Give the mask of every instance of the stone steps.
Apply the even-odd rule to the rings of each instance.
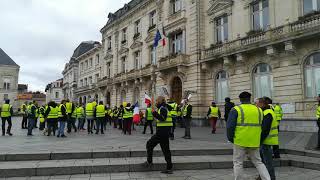
[[[154,164],[152,168],[147,168],[142,166],[142,163],[145,162],[146,158],[138,157],[129,157],[127,158],[109,158],[87,159],[50,160],[32,161],[16,161],[0,162],[0,177],[15,177],[38,176],[68,175],[79,174],[111,173],[128,172],[135,172],[158,171],[165,169],[166,165],[165,161],[163,157],[154,157]],[[233,168],[232,155],[209,155],[205,156],[173,156],[172,159],[174,163],[174,170],[191,170],[214,169],[228,169]],[[290,166],[290,161],[286,159],[283,159],[275,162],[275,166]],[[244,167],[253,167],[251,163],[246,162]]]
[[[79,159],[88,159],[107,158],[111,158],[134,157],[146,157],[146,150],[135,150],[133,151],[102,151],[80,152],[59,152],[37,153],[14,153],[0,154],[0,162],[7,161],[22,161],[43,160],[56,160]],[[172,156],[191,156],[212,155],[232,155],[232,149],[187,149],[185,150],[171,150]],[[163,156],[162,152],[159,150],[154,150],[154,157]]]
[[[154,154],[154,166],[151,168],[146,168],[141,165],[146,159],[146,152],[141,150],[142,151],[104,152],[87,152],[54,153],[32,154],[8,154],[0,155],[2,157],[2,161],[0,161],[0,177],[9,177],[44,176],[62,175],[85,174],[107,173],[134,172],[159,171],[165,169],[166,164],[161,151],[157,150]],[[229,169],[233,168],[232,155],[232,149],[208,149],[194,150],[190,149],[188,150],[172,150],[174,167],[174,170],[191,170],[214,169]],[[311,169],[320,171],[320,153],[313,151],[291,150],[282,150],[283,154],[281,160],[276,160],[274,164],[278,167],[282,167],[291,166],[301,168]],[[245,167],[253,167],[253,165],[247,161],[245,163]]]

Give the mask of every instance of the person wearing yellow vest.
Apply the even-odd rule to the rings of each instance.
[[[42,131],[45,129],[45,110],[44,106],[42,106],[38,108],[39,119],[40,125],[39,126],[39,130]]]
[[[80,103],[78,107],[76,109],[77,116],[78,122],[78,130],[85,130],[84,126],[85,122],[85,114],[83,106],[84,105]]]
[[[12,121],[11,119],[13,112],[12,106],[10,104],[10,100],[8,99],[6,99],[4,104],[2,105],[0,110],[1,114],[2,124],[2,136],[5,136],[5,132],[10,136],[12,136],[11,130],[12,126]],[[7,131],[5,131],[5,125],[7,121],[8,123]]]
[[[28,109],[28,131],[27,135],[29,136],[33,136],[32,131],[35,126],[36,120],[37,103],[36,101],[35,101],[33,101],[33,102],[29,104]]]
[[[230,142],[233,143],[233,153],[234,175],[236,180],[243,179],[243,163],[247,154],[252,163],[254,164],[258,171],[262,180],[270,180],[270,176],[266,167],[262,161],[259,150],[260,146],[262,128],[263,112],[260,108],[256,106],[251,104],[251,94],[248,92],[242,92],[239,96],[241,105],[233,107],[230,113],[227,122],[227,137]]]
[[[170,111],[170,112],[172,116],[173,121],[173,125],[170,135],[170,139],[173,140],[174,140],[174,133],[176,126],[178,111],[178,104],[176,102],[175,103],[173,99],[170,99],[168,103],[167,103],[171,110]]]
[[[282,108],[279,103],[275,103],[277,104],[273,107],[273,109],[276,115],[276,119],[278,123],[278,132],[280,129],[280,123],[283,117],[283,112]],[[273,149],[274,158],[279,159],[280,157],[280,152],[279,145],[275,145],[274,144]]]
[[[26,103],[22,104],[21,109],[20,109],[22,114],[22,118],[21,127],[23,129],[27,129],[27,108],[28,102],[24,102]]]
[[[74,103],[70,102],[70,100],[66,100],[66,105],[65,105],[68,117],[67,122],[67,133],[71,133],[72,129],[73,128],[76,133],[77,131],[77,129],[75,125],[76,118],[75,105]]]
[[[111,118],[113,118],[114,126],[113,126],[115,129],[118,128],[118,110],[117,106],[114,106],[114,108],[112,110],[113,117]]]
[[[65,136],[64,132],[65,128],[65,124],[68,118],[68,116],[66,108],[66,101],[64,100],[62,100],[60,106],[59,104],[58,119],[59,124],[58,133],[57,137],[59,138],[60,137],[64,138],[68,136]]]
[[[104,134],[104,125],[105,115],[105,111],[106,107],[103,105],[103,101],[100,101],[98,106],[97,106],[95,110],[96,120],[96,134],[99,134],[99,131],[101,131],[101,134]]]
[[[191,139],[191,128],[192,112],[192,106],[193,105],[189,104],[188,100],[185,100],[185,104],[182,111],[184,121],[185,125],[185,135],[181,138],[187,139]]]
[[[152,108],[150,103],[149,105],[148,103],[147,108],[145,112],[145,118],[144,129],[143,134],[147,133],[146,132],[147,127],[149,126],[150,128],[151,134],[153,134],[153,128],[152,124],[154,119],[152,113]]]
[[[316,112],[317,121],[318,131],[318,141],[317,148],[315,149],[320,150],[320,102],[319,100],[318,105]],[[320,95],[319,96],[320,98]]]
[[[278,126],[278,121],[275,113],[270,105],[271,103],[272,105],[272,101],[271,99],[267,97],[262,97],[264,98],[259,98],[259,100],[257,106],[261,108],[263,111],[263,115],[264,113],[262,124],[261,143],[260,152],[263,163],[265,164],[267,168],[271,178],[271,180],[275,180],[276,179],[275,174],[275,172],[273,164],[273,154],[272,147],[275,145],[279,145]]]
[[[92,98],[87,104],[85,109],[86,113],[87,127],[88,134],[93,134],[93,124],[95,117],[95,113],[94,115],[95,109],[95,107],[93,102],[95,102]]]
[[[58,122],[59,114],[59,108],[57,104],[53,101],[50,101],[47,106],[45,113],[45,117],[47,122],[47,126],[48,132],[47,136],[51,136],[51,132],[53,132],[53,136],[55,136],[56,132],[56,123]]]
[[[38,128],[37,123],[38,125],[39,112],[39,108],[37,104],[36,106],[36,112],[35,119],[34,128]]]
[[[118,122],[119,128],[117,129],[122,130],[123,130],[123,117],[124,107],[125,106],[121,105],[120,106],[118,109],[118,115],[117,113],[118,118]]]
[[[133,108],[130,103],[127,103],[127,105],[123,110],[123,121],[124,119],[123,125],[124,125],[123,129],[123,133],[125,134],[129,133],[127,134],[131,135],[131,130],[133,118]]]
[[[165,98],[161,96],[159,96],[156,101],[156,105],[158,109],[158,111],[154,111],[152,112],[153,116],[156,120],[156,126],[157,126],[155,135],[152,136],[148,141],[146,146],[147,150],[147,161],[142,165],[149,168],[153,167],[153,151],[155,147],[159,144],[160,144],[162,152],[163,152],[167,165],[166,169],[161,172],[167,174],[172,174],[172,163],[170,147],[170,143],[169,141],[171,129],[173,125],[172,118],[170,111],[166,102]]]
[[[221,119],[221,113],[219,107],[217,107],[215,102],[213,101],[210,107],[209,108],[207,115],[208,118],[210,123],[211,123],[212,129],[212,134],[215,134],[216,132],[216,124],[218,120],[218,118]]]

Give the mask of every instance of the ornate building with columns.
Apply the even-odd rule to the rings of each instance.
[[[214,100],[220,105],[223,112],[224,97],[230,97],[234,102],[239,103],[238,94],[243,91],[252,92],[254,98],[269,96],[277,103],[281,104],[285,114],[280,129],[302,131],[316,131],[315,119],[316,99],[320,91],[320,3],[316,0],[188,0],[133,0],[114,13],[110,13],[106,25],[101,29],[102,37],[101,57],[103,74],[95,86],[100,98],[112,106],[119,105],[124,101],[131,102],[142,102],[145,92],[152,96],[157,96],[163,94],[161,90],[164,86],[169,92],[169,96],[180,102],[187,92],[192,92],[193,116],[195,124],[202,125],[208,123],[204,120],[209,104]],[[153,45],[157,30],[166,41],[165,46],[161,42],[155,49]]]

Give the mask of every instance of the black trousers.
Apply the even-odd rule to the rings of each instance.
[[[169,140],[170,135],[171,127],[157,127],[156,134],[151,137],[148,141],[146,145],[147,153],[147,161],[150,163],[154,162],[153,161],[153,151],[155,147],[159,144],[164,155],[165,159],[167,163],[167,170],[171,170],[173,166],[172,163],[170,147]]]
[[[11,131],[12,124],[11,117],[3,117],[1,118],[2,120],[2,134],[5,135],[5,126],[6,120],[8,123],[7,133],[8,133],[12,132]]]
[[[273,152],[273,156],[276,158],[280,158],[280,150],[279,145],[274,145],[272,148]],[[279,128],[280,129],[278,125],[278,131],[279,133],[280,131]]]
[[[67,122],[67,131],[69,134],[72,130],[72,127],[76,133],[77,132],[77,128],[75,122],[76,124],[76,118],[72,118],[72,117],[68,119]]]
[[[174,134],[176,126],[177,118],[175,115],[173,118],[172,116],[172,119],[173,125],[171,129],[170,136],[172,138],[174,138]]]
[[[102,134],[103,132],[104,134],[104,124],[105,118],[103,117],[97,117],[96,120],[96,133],[98,134],[100,130]]]
[[[24,115],[22,119],[21,127],[22,129],[26,129],[27,127],[27,116]]]
[[[152,135],[153,133],[153,126],[152,125],[153,121],[151,120],[146,120],[145,124],[144,125],[144,129],[143,133],[146,133],[146,130],[149,125],[151,133]]]
[[[92,119],[90,118],[91,119],[87,119],[87,131],[92,133],[93,131],[92,132],[94,121],[93,117]]]
[[[57,121],[58,123],[57,119],[47,119],[46,122],[47,120],[48,135],[49,136],[51,136],[51,132],[53,132],[54,137],[55,136],[57,127]]]

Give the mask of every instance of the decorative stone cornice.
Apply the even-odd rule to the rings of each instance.
[[[131,49],[135,49],[140,48],[142,47],[143,43],[137,40],[133,42],[133,43],[130,47]]]
[[[233,1],[231,0],[211,0],[210,2],[211,6],[208,10],[207,12],[209,16],[210,16],[216,13],[221,11],[228,12],[229,15],[231,12],[231,6],[233,5]]]

